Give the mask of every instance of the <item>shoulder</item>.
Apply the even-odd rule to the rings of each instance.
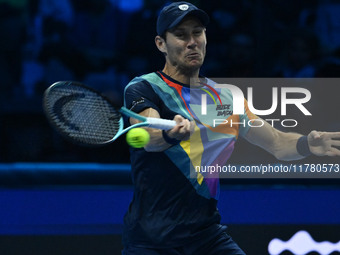
[[[138,76],[133,79],[129,82],[125,88],[125,92],[128,91],[139,89],[150,89],[152,88],[152,84],[155,79],[157,79],[158,75],[154,72],[152,73],[147,74],[140,76]]]
[[[124,105],[130,109],[134,109],[135,111],[139,112],[146,108],[153,108],[158,110],[158,105],[160,100],[159,97],[155,91],[149,80],[145,78],[145,74],[144,76],[137,77],[130,81],[128,85],[125,87],[124,94]]]

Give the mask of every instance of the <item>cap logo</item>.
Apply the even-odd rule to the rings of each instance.
[[[189,9],[189,6],[186,4],[181,4],[183,5],[179,5],[178,8],[183,11],[185,11]]]

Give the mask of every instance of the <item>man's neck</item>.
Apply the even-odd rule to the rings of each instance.
[[[193,86],[192,82],[194,81],[191,79],[199,80],[199,69],[196,70],[191,72],[184,72],[176,68],[169,68],[168,64],[167,66],[166,64],[164,68],[162,71],[167,75],[173,79],[181,83],[191,85],[189,86]]]

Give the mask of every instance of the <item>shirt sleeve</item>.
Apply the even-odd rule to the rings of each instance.
[[[160,104],[160,99],[151,86],[147,81],[141,81],[130,85],[125,89],[124,96],[124,103],[125,107],[134,112],[139,113],[148,108],[152,108],[160,112],[159,106]]]

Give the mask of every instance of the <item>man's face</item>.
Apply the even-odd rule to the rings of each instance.
[[[203,64],[206,52],[206,47],[207,41],[204,27],[198,19],[194,17],[188,17],[183,20],[180,24],[173,29],[166,32],[166,57],[168,62],[173,66],[185,72],[189,72],[194,71],[200,68]]]

